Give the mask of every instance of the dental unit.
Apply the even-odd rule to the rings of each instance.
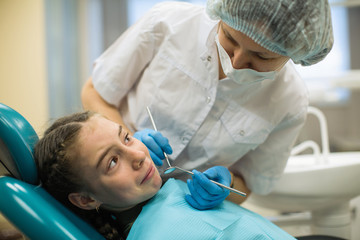
[[[327,125],[325,115],[318,109],[314,107],[308,107],[308,114],[314,115],[319,121],[321,138],[322,152],[320,152],[320,147],[313,141],[305,141],[294,147],[292,151],[283,175],[279,180],[273,191],[269,195],[263,196],[254,194],[247,200],[252,204],[269,209],[290,213],[301,212],[310,212],[310,219],[311,234],[325,234],[346,239],[353,239],[351,236],[351,214],[350,201],[360,194],[360,185],[356,184],[360,170],[360,152],[330,152]],[[308,149],[312,149],[313,154],[299,154]],[[279,217],[279,222],[281,222],[281,217]]]

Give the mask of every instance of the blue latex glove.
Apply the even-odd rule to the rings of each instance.
[[[164,152],[168,154],[172,154],[172,149],[167,138],[166,138],[159,132],[154,130],[148,129],[143,129],[145,130],[138,131],[133,135],[135,138],[143,142],[148,149],[151,157],[153,161],[157,166],[161,166],[163,164],[162,160],[166,158],[165,157],[163,153]]]
[[[191,195],[186,195],[185,198],[188,203],[193,207],[200,210],[210,209],[218,205],[223,202],[228,195],[229,195],[230,191],[219,186],[211,182],[209,179],[216,181],[230,187],[231,181],[231,175],[228,169],[224,167],[220,166],[217,166],[210,168],[203,173],[196,170],[193,170],[194,175],[192,176],[192,180],[190,179],[187,180],[187,184]]]

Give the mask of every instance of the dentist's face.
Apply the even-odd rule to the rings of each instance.
[[[289,59],[288,57],[277,54],[268,50],[264,48],[248,37],[244,34],[232,28],[220,20],[218,32],[219,41],[222,46],[225,50],[229,56],[231,60],[233,68],[238,69],[242,69],[249,68],[261,72],[265,72],[279,70]]]
[[[96,115],[85,123],[81,130],[78,140],[78,149],[80,158],[76,160],[87,187],[86,192],[96,200],[100,202],[102,207],[111,209],[124,210],[132,207],[152,197],[157,193],[161,186],[162,182],[161,178],[153,162],[145,145],[140,141],[131,136],[117,124],[100,116]]]

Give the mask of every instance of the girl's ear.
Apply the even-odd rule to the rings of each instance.
[[[93,198],[84,193],[70,193],[68,196],[69,201],[74,205],[82,209],[87,210],[91,210],[95,209],[101,205],[101,203]]]

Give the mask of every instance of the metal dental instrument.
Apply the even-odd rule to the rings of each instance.
[[[245,197],[247,194],[236,189],[229,187],[218,182],[214,181],[210,179],[209,179],[211,182],[217,185],[226,189],[230,190],[230,191]],[[173,167],[170,167],[165,170],[165,174],[172,172],[176,169],[184,172],[190,175],[194,175],[194,173],[190,171],[184,169],[176,166],[171,166]]]
[[[152,115],[150,110],[148,106],[146,108],[151,121],[153,127],[155,131],[158,131]],[[172,167],[169,161],[167,154],[164,151],[163,153],[164,155],[166,160],[169,167],[170,168]],[[167,172],[164,173],[170,173],[176,169],[172,169],[174,170],[170,170]]]
[[[166,160],[169,167],[164,171],[164,174],[168,174],[176,170],[179,170],[191,175],[195,175],[192,172],[176,166],[171,166],[167,155],[164,151],[163,153],[164,155]],[[238,190],[235,189],[222,184],[217,182],[210,179],[208,179],[212,182],[217,185],[226,189],[230,190],[230,191],[245,197],[247,194]],[[146,108],[151,121],[153,127],[155,131],[158,131],[155,123],[150,110],[148,106]]]

